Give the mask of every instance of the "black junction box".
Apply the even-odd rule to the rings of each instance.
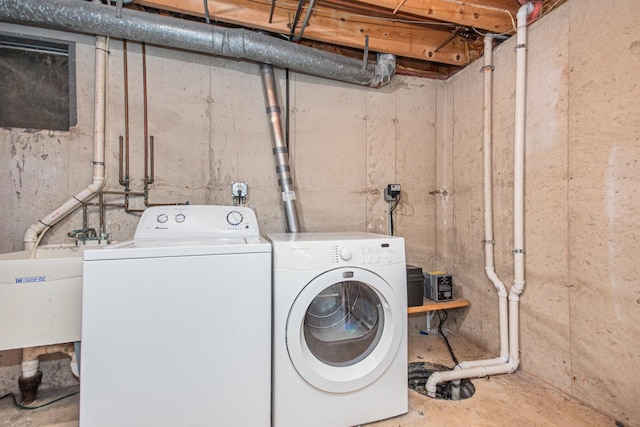
[[[424,276],[421,267],[410,265],[406,265],[407,277],[407,291],[408,307],[417,306],[423,306],[423,296],[424,292],[423,288]]]

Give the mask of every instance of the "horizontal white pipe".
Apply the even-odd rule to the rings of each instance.
[[[28,347],[22,349],[22,374],[23,378],[28,378],[32,377],[38,373],[40,363],[39,360],[40,356],[47,354],[63,353],[69,355],[71,358],[71,369],[74,375],[78,376],[75,349],[73,343],[62,343],[36,347]]]
[[[461,362],[456,366],[462,369],[468,369],[476,367],[485,366],[489,366],[502,364],[508,362],[499,357],[495,357],[497,358],[479,360],[469,361],[465,361]]]
[[[426,389],[428,397],[436,397],[437,384],[444,382],[452,381],[470,378],[478,378],[493,375],[511,373],[515,371],[510,362],[487,366],[479,366],[474,368],[435,372],[429,376],[426,385]]]

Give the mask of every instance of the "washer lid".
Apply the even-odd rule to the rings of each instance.
[[[83,260],[100,260],[134,258],[188,256],[230,254],[239,254],[271,251],[271,245],[260,236],[255,212],[251,208],[236,206],[191,205],[173,205],[148,207],[143,213],[137,227],[134,240],[85,251],[83,255]]]
[[[271,253],[271,245],[263,238],[258,235],[238,238],[200,239],[150,239],[138,241],[133,240],[101,247],[91,250],[85,250],[83,254],[83,260],[87,261],[94,260],[106,260],[188,256],[263,253]]]
[[[315,388],[332,393],[348,393],[364,388],[378,379],[389,367],[397,355],[403,336],[403,323],[402,316],[406,316],[406,311],[390,285],[379,276],[367,270],[351,267],[345,267],[325,272],[308,283],[301,291],[291,307],[286,323],[286,344],[291,362],[301,377]],[[353,285],[361,287],[367,294],[362,302],[356,301],[357,293],[347,289]],[[324,328],[326,332],[312,332],[311,328]],[[345,355],[330,355],[331,351],[348,353]],[[345,288],[344,292],[340,291],[341,286]]]

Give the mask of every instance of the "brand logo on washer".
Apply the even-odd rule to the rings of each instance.
[[[347,279],[348,278],[353,278],[354,274],[353,271],[347,271],[349,272],[344,272],[343,274],[343,278]]]
[[[156,226],[155,229],[162,230],[167,230],[168,228],[169,227],[164,227]]]

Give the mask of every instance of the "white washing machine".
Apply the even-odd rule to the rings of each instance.
[[[273,246],[273,329],[273,389],[272,422],[274,427],[329,427],[351,426],[404,414],[408,411],[407,368],[407,305],[405,251],[403,238],[363,233],[335,233],[325,234],[304,233],[287,235],[267,235]]]
[[[84,251],[83,262],[80,425],[89,427],[138,426],[270,426],[271,364],[271,245],[260,236],[254,212],[249,208],[222,206],[168,206],[148,208],[142,215],[133,241],[103,249]]]

